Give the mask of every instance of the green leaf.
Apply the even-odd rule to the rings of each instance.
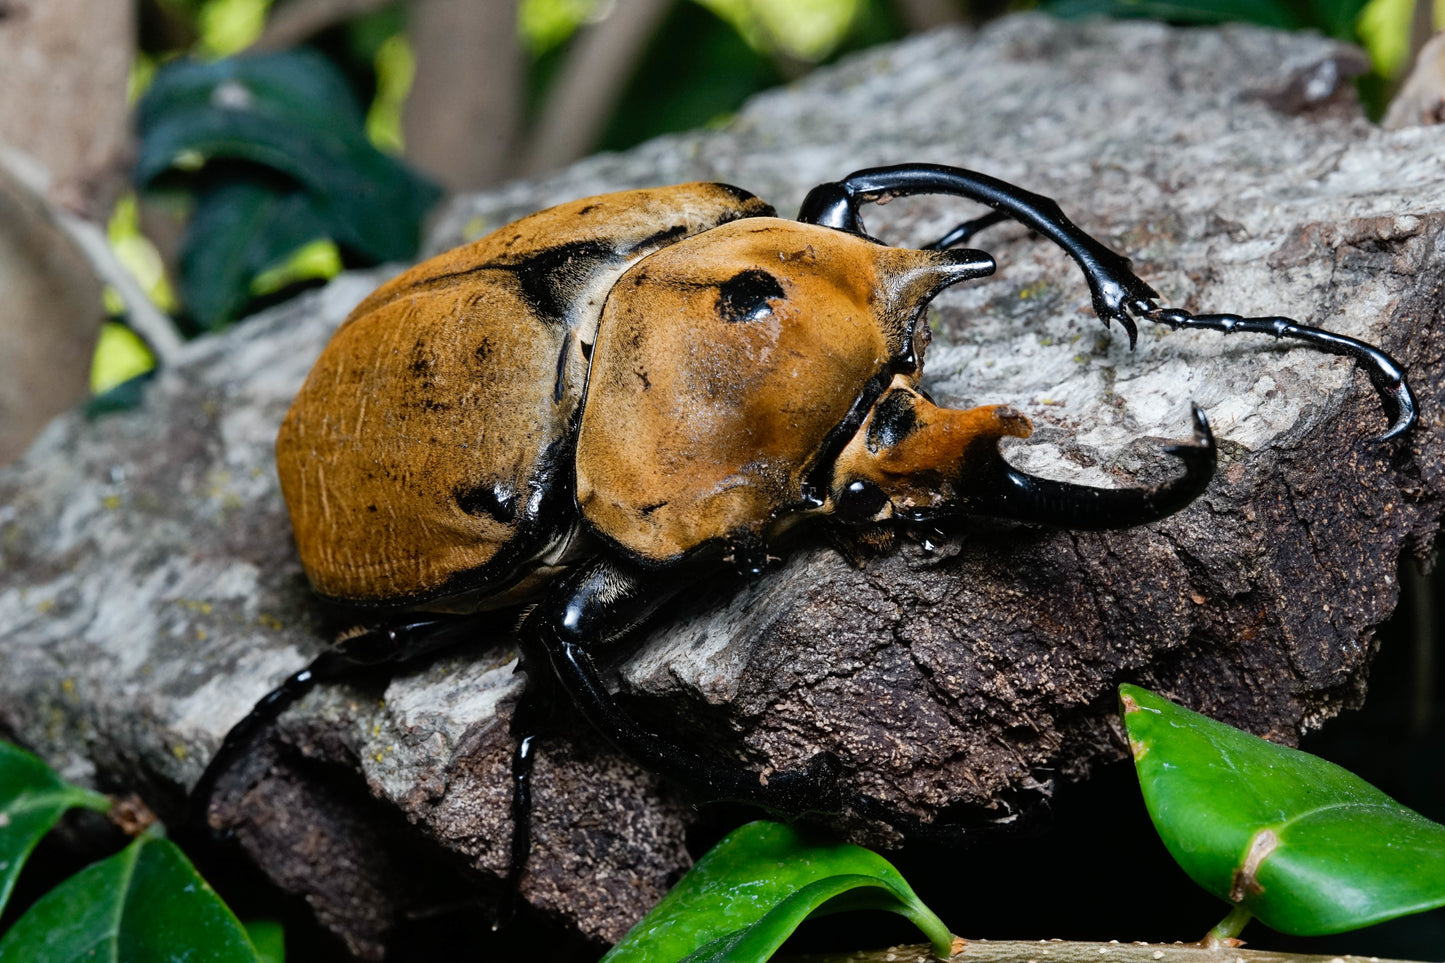
[[[284,963],[285,953],[284,929],[279,922],[272,920],[256,920],[243,924],[253,945],[255,946],[260,963]]]
[[[70,963],[74,961],[108,960],[120,963],[180,959],[195,963],[260,963],[260,958],[243,927],[175,845],[157,836],[142,836],[118,854],[87,867],[40,898],[0,940],[0,963]]]
[[[906,916],[926,934],[940,958],[950,955],[952,937],[945,925],[922,903],[892,865],[872,851],[848,844],[816,841],[799,828],[761,820],[739,828],[710,850],[667,896],[604,957],[604,963],[704,963],[744,963],[768,959],[805,918],[855,908],[885,909]]]
[[[267,269],[275,267],[308,242],[328,236],[328,225],[306,192],[259,182],[243,181],[222,184],[200,194],[187,228],[178,259],[178,288],[181,299],[200,328],[214,330],[239,317],[252,296],[252,282]]]
[[[175,60],[162,66],[136,108],[137,130],[143,136],[168,118],[193,111],[233,106],[257,112],[294,124],[309,126],[334,138],[343,138],[363,125],[362,112],[343,76],[317,51],[305,48],[276,54],[234,57],[211,61]]]
[[[1184,709],[1142,688],[1120,686],[1121,707],[1146,805],[1156,828],[1172,856],[1195,882],[1216,896],[1244,907],[1271,928],[1294,935],[1328,935],[1445,905],[1445,828],[1402,806],[1358,777],[1320,758],[1272,743]]]
[[[108,810],[111,802],[107,797],[66,783],[38,757],[11,744],[0,742],[0,911],[5,907],[22,867],[41,837],[52,828],[63,814],[71,808],[85,808],[100,811]]]
[[[88,399],[82,408],[87,418],[93,419],[114,413],[136,409],[143,404],[147,387],[156,374],[154,369],[126,381]]]
[[[1043,9],[1053,15],[1067,19],[1077,19],[1094,16],[1107,16],[1121,18],[1148,18],[1174,23],[1197,24],[1214,24],[1230,22],[1245,22],[1283,29],[1298,29],[1308,26],[1296,13],[1291,4],[1277,0],[1052,0],[1043,5]]]
[[[338,71],[319,55],[305,50],[238,58],[209,63],[179,62],[164,68],[136,111],[140,143],[134,179],[145,186],[173,168],[194,168],[212,161],[243,162],[243,169],[225,171],[233,179],[263,179],[280,174],[305,191],[332,238],[372,262],[410,258],[418,246],[421,221],[441,191],[371,145],[359,110]],[[245,176],[244,164],[258,169],[255,178]]]

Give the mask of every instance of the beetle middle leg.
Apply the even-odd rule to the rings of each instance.
[[[691,579],[646,572],[612,559],[599,559],[567,572],[529,615],[522,626],[523,646],[533,646],[549,660],[556,684],[595,729],[635,761],[694,790],[707,800],[744,802],[789,815],[841,811],[843,800],[839,784],[840,762],[829,752],[820,752],[811,759],[805,769],[771,774],[765,780],[758,771],[706,759],[671,743],[648,729],[621,707],[606,686],[593,657],[594,651],[633,630]],[[529,840],[526,782],[514,782],[514,813],[519,817],[515,829],[512,875],[519,874],[527,855],[523,840]],[[520,762],[521,771],[530,772],[528,763]]]

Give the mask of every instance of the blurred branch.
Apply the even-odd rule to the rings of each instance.
[[[610,14],[578,36],[547,98],[538,123],[525,152],[522,173],[532,176],[558,168],[588,153],[600,137],[605,124],[616,107],[647,42],[651,39],[670,5],[669,0],[618,0]]]
[[[292,47],[336,24],[374,11],[386,6],[395,0],[294,0],[274,8],[263,32],[251,49],[258,51],[278,50]]]
[[[1385,129],[1397,129],[1410,126],[1438,124],[1445,120],[1445,30],[1426,42],[1419,52],[1409,73],[1387,108],[1382,124]]]
[[[18,152],[0,145],[0,171],[34,197],[37,204],[41,204],[49,221],[74,243],[100,281],[115,288],[125,302],[129,324],[148,344],[160,364],[167,364],[173,361],[183,343],[170,318],[156,307],[114,253],[101,225],[73,213],[49,200],[49,178],[43,167]]]
[[[1111,963],[1402,963],[1379,958],[1344,955],[1325,955],[1259,950],[1243,947],[1210,949],[1197,944],[1119,943],[1076,942],[1056,940],[1017,941],[967,940],[949,963],[1016,963],[1045,960],[1049,963],[1097,963],[1103,959]],[[898,947],[885,950],[858,952],[849,954],[794,957],[794,963],[939,963],[927,945]]]
[[[404,110],[403,125],[407,158],[452,191],[478,188],[513,173],[512,153],[521,114],[524,68],[517,32],[515,0],[414,0],[409,13],[409,34],[415,53],[417,67],[412,91]]]

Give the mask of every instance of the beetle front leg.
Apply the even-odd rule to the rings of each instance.
[[[1285,317],[1244,317],[1232,314],[1195,314],[1176,308],[1162,308],[1146,302],[1132,307],[1139,317],[1176,329],[1212,330],[1223,334],[1241,333],[1270,335],[1278,339],[1298,340],[1322,351],[1352,358],[1366,371],[1382,401],[1392,425],[1377,440],[1384,441],[1401,435],[1412,426],[1417,416],[1416,402],[1401,365],[1382,349],[1363,341],[1300,323]]]
[[[1128,334],[1131,347],[1136,343],[1137,328],[1129,310],[1134,303],[1156,299],[1159,295],[1131,270],[1129,259],[1115,252],[1070,221],[1054,200],[985,174],[945,165],[909,164],[856,171],[839,181],[818,186],[805,197],[798,220],[866,236],[859,211],[861,204],[917,194],[944,194],[964,197],[987,205],[1000,215],[1015,220],[1055,242],[1079,264],[1089,284],[1095,313],[1106,325],[1117,320]],[[988,215],[960,227],[968,235],[994,222]],[[963,240],[952,236],[957,230],[939,241],[940,248]]]
[[[681,579],[659,591],[657,575],[641,572],[614,560],[601,559],[569,572],[528,617],[522,628],[524,643],[537,646],[549,658],[556,682],[589,723],[624,753],[654,772],[682,783],[710,801],[740,801],[790,815],[840,811],[844,801],[839,787],[840,765],[831,753],[817,753],[804,770],[764,775],[755,770],[708,760],[673,744],[646,728],[620,706],[600,675],[591,652],[632,630],[687,583]],[[525,860],[527,853],[514,851],[513,858]],[[513,792],[526,790],[519,782]],[[519,802],[519,814],[527,811]]]

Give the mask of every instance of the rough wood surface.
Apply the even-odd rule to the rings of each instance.
[[[871,164],[924,160],[978,168],[1057,198],[1082,225],[1127,253],[1168,302],[1194,310],[1282,313],[1381,343],[1411,369],[1424,414],[1411,437],[1380,445],[1384,418],[1367,381],[1342,360],[1260,341],[1144,330],[1137,352],[1091,317],[1081,277],[1059,253],[1007,226],[980,238],[1001,262],[999,276],[937,301],[928,387],[946,403],[1013,402],[1034,419],[1038,433],[1010,454],[1028,470],[1105,484],[1157,478],[1172,470],[1157,442],[1187,434],[1190,400],[1208,409],[1222,446],[1219,479],[1189,511],[1146,529],[1100,535],[963,525],[928,551],[915,540],[855,568],[822,541],[801,543],[775,573],[755,582],[723,580],[691,593],[621,658],[617,676],[639,714],[695,746],[784,769],[828,748],[842,759],[857,790],[924,822],[1011,794],[1027,798],[1123,752],[1112,707],[1116,682],[1138,681],[1211,715],[1288,742],[1362,695],[1375,626],[1394,608],[1398,559],[1431,543],[1441,515],[1441,287],[1445,266],[1445,127],[1381,131],[1361,118],[1346,79],[1360,54],[1321,39],[1239,28],[1179,32],[1148,24],[1062,25],[1025,15],[973,33],[950,29],[865,55],[751,103],[725,130],[670,138],[455,204],[435,234],[439,249],[543,205],[616,188],[708,178],[741,184],[793,211],[808,187]],[[279,419],[329,332],[383,274],[357,274],[197,345],[153,385],[144,410],[91,423],[72,415],[53,423],[24,461],[0,474],[0,728],[85,782],[134,789],[171,814],[228,727],[263,693],[325,645],[324,628],[293,553],[270,452]],[[506,619],[474,647],[385,679],[326,688],[284,717],[268,747],[222,785],[240,838],[266,871],[306,897],[358,953],[376,955],[396,917],[435,897],[442,865],[495,895],[510,835],[507,725],[518,684]],[[538,765],[536,843],[522,895],[596,938],[618,937],[686,864],[687,799],[573,726],[545,743]],[[973,212],[958,202],[914,198],[871,213],[869,230],[897,240],[925,241]]]

